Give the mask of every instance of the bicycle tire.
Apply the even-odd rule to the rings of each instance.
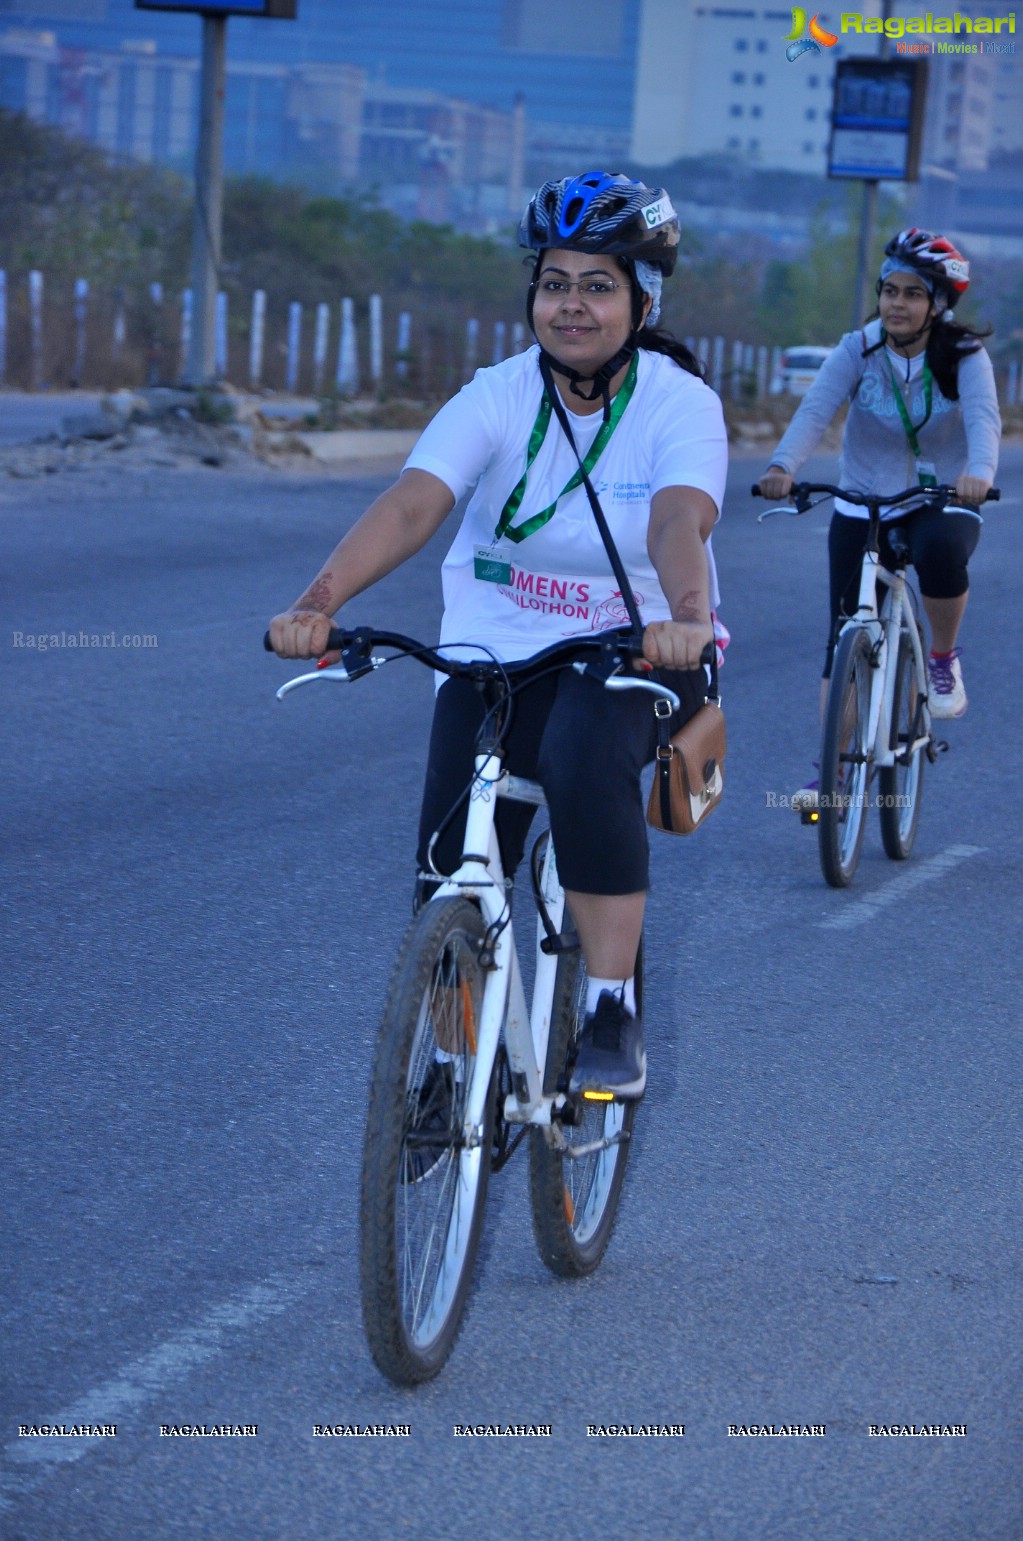
[[[550,1145],[542,1128],[533,1128],[530,1149],[530,1195],[534,1232],[542,1261],[559,1278],[581,1278],[595,1271],[606,1253],[617,1216],[638,1105],[637,1101],[608,1103],[579,1101],[581,1124],[560,1126],[569,1144],[582,1145],[617,1134],[620,1142],[575,1160]],[[566,1088],[570,1052],[584,1015],[587,975],[580,948],[560,955],[556,977],[544,1088],[547,1093]],[[642,943],[635,968],[637,1011],[642,1012]]]
[[[368,1105],[360,1193],[360,1284],[364,1325],[372,1357],[383,1374],[396,1385],[413,1386],[435,1377],[448,1358],[461,1328],[482,1227],[494,1132],[494,1079],[491,1075],[481,1138],[467,1149],[462,1132],[464,1110],[476,1067],[474,1034],[485,982],[478,955],[486,927],[478,909],[465,898],[431,900],[414,918],[399,950],[380,1026]]]
[[[868,742],[872,643],[864,628],[853,627],[842,634],[837,645],[825,711],[820,762],[818,835],[821,866],[826,881],[833,887],[845,887],[853,880],[862,847],[870,791],[872,746]]]
[[[925,760],[925,745],[921,744],[904,763],[880,769],[878,775],[879,809],[883,847],[891,860],[906,860],[912,851],[919,821]],[[918,715],[918,702],[926,693],[926,685],[918,676],[916,658],[909,633],[903,629],[900,633],[889,747],[896,751],[911,742]]]

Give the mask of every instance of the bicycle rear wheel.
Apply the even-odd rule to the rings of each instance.
[[[870,695],[873,671],[871,665],[872,644],[866,630],[854,626],[841,635],[836,650],[826,708],[822,740],[819,788],[819,850],[823,876],[832,887],[846,887],[852,880],[858,863],[864,834],[872,768],[872,745],[868,742]]]
[[[880,824],[885,852],[891,860],[906,860],[911,853],[918,825],[925,760],[925,744],[910,748],[916,739],[923,737],[924,702],[926,695],[926,683],[919,678],[911,636],[903,630],[900,636],[890,734],[890,746],[898,756],[894,766],[882,768],[878,775]]]
[[[530,1149],[530,1192],[534,1231],[543,1263],[559,1278],[582,1277],[596,1270],[606,1252],[616,1219],[638,1105],[637,1101],[602,1103],[579,1099],[574,1101],[575,1124],[559,1124],[571,1151],[594,1145],[601,1147],[573,1157],[552,1147],[541,1128],[533,1128]],[[567,1086],[567,1062],[585,1013],[587,975],[580,949],[560,955],[556,977],[544,1088],[547,1093]],[[636,965],[637,1010],[642,1011],[642,943]]]
[[[461,1325],[480,1236],[491,1161],[494,1122],[493,1079],[488,1090],[484,1126],[469,1143],[463,1130],[468,1096],[477,1067],[476,1030],[485,982],[478,957],[486,926],[477,908],[465,899],[432,900],[415,916],[399,951],[379,1033],[367,1115],[360,1202],[360,1271],[363,1318],[371,1353],[381,1372],[397,1385],[412,1386],[437,1375],[450,1353]]]

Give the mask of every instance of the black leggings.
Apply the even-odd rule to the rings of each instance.
[[[565,667],[525,685],[514,697],[504,764],[512,774],[540,781],[546,794],[562,884],[574,892],[619,896],[648,889],[649,857],[640,772],[654,757],[657,739],[652,694],[641,690],[610,692],[598,681]],[[486,711],[484,701],[470,681],[449,680],[441,687],[436,701],[420,820],[417,860],[425,872],[428,843],[469,783],[473,770],[476,736]],[[503,868],[509,876],[521,860],[535,808],[501,799],[495,814]],[[673,733],[700,707],[707,687],[704,670],[688,672],[658,671],[652,676],[679,694],[684,709],[670,721]],[[462,853],[466,816],[464,799],[434,848],[433,859],[440,872],[453,872]]]
[[[980,521],[966,513],[947,512],[925,505],[880,526],[880,558],[884,567],[893,572],[897,564],[889,546],[889,533],[894,527],[902,531],[909,547],[911,562],[917,571],[922,595],[933,598],[957,598],[969,590],[967,563],[979,539]],[[836,512],[831,519],[828,542],[830,571],[830,625],[824,677],[830,677],[837,634],[845,618],[853,612],[857,603],[862,558],[868,531],[868,521]]]

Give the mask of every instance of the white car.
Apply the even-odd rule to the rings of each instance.
[[[820,367],[833,350],[829,347],[802,345],[783,350],[778,371],[771,380],[770,394],[788,394],[802,397],[813,383]]]

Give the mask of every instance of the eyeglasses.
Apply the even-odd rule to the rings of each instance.
[[[608,278],[590,278],[578,281],[569,281],[553,278],[541,279],[538,286],[539,292],[546,295],[559,298],[568,295],[572,289],[578,289],[580,296],[586,299],[599,300],[610,299],[617,289],[626,286]]]

